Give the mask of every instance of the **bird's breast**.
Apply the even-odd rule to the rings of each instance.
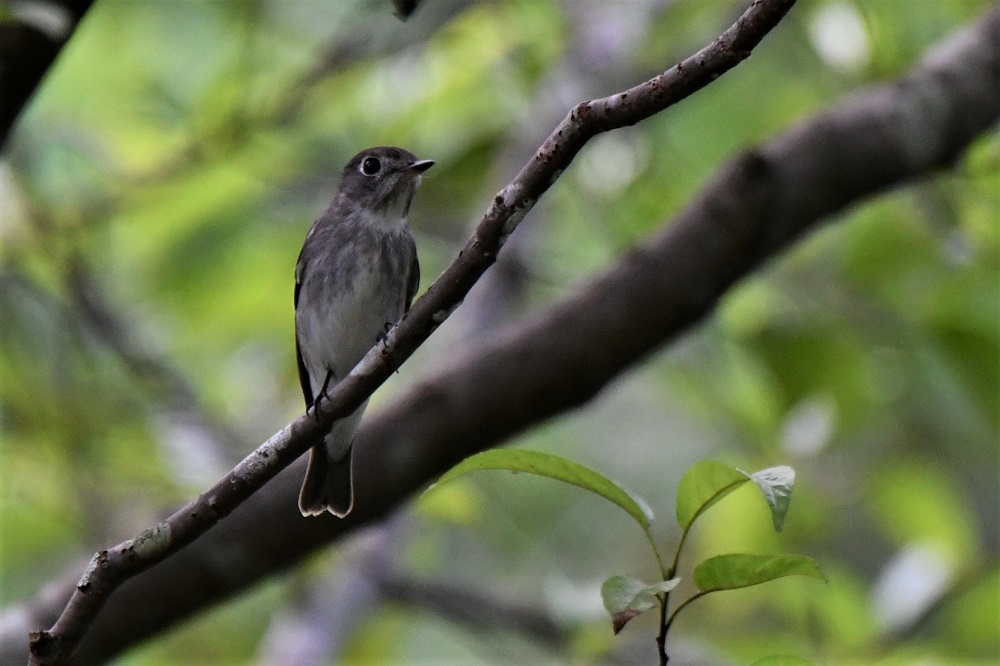
[[[297,331],[305,362],[312,376],[315,369],[324,366],[335,371],[338,380],[343,377],[383,335],[388,325],[395,324],[403,315],[412,259],[407,243],[413,240],[395,235],[378,236],[363,234],[336,246],[326,248],[328,254],[318,261],[313,261],[304,274],[296,316]]]

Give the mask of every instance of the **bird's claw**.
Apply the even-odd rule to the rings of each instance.
[[[390,322],[385,322],[383,325],[383,330],[377,335],[376,340],[376,344],[381,343],[385,341],[388,334],[392,329],[394,325]]]
[[[323,399],[330,399],[327,393],[332,377],[332,371],[328,370],[323,384],[320,390],[310,406],[307,409],[307,415],[311,409],[313,416],[317,423],[319,422],[319,408]]]

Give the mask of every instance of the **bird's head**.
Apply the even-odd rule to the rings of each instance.
[[[372,215],[388,218],[404,218],[407,214],[415,191],[420,182],[422,173],[435,164],[432,160],[421,160],[408,151],[395,147],[376,147],[362,151],[353,157],[344,168],[340,186],[340,194]]]

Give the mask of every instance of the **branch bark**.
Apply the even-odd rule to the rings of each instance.
[[[0,23],[0,117],[0,151],[5,146],[13,125],[48,70],[94,0],[54,0],[39,7],[38,11],[47,12],[59,26],[58,30],[47,29],[26,20],[17,20]]]
[[[747,58],[752,50],[789,10],[796,0],[755,0],[749,9],[712,44],[655,78],[614,96],[578,104],[513,181],[499,193],[466,247],[402,320],[331,393],[318,415],[303,415],[270,438],[215,485],[163,521],[135,537],[94,555],[62,613],[50,630],[32,632],[29,643],[31,664],[66,664],[109,596],[126,580],[174,554],[201,536],[300,456],[329,429],[334,420],[352,412],[386,380],[451,313],[494,260],[504,241],[590,138],[605,131],[635,123],[666,108],[703,87]]]
[[[300,561],[308,552],[388,513],[415,491],[463,457],[493,445],[531,425],[587,401],[617,375],[707,314],[727,288],[829,215],[862,198],[952,163],[965,147],[1000,116],[1000,11],[997,7],[973,27],[957,34],[899,83],[876,88],[732,161],[667,228],[567,301],[501,333],[419,385],[387,409],[368,419],[357,436],[357,508],[346,521],[297,518],[295,496],[302,464],[281,475],[198,542],[122,586],[77,651],[75,663],[98,663],[196,610]],[[509,231],[591,134],[611,128],[606,113],[625,124],[639,120],[631,110],[642,90],[578,106],[513,183],[502,191],[461,258],[484,270]],[[419,336],[435,326],[435,313],[447,313],[441,293],[458,293],[469,277],[451,267],[394,332],[386,348],[373,351],[349,385],[367,387],[371,368],[395,368]],[[284,443],[307,444],[322,428],[302,418],[278,434]],[[344,395],[366,389],[338,389],[322,417],[326,421],[353,408]],[[705,73],[704,52],[667,73],[684,81],[695,69]],[[257,456],[274,454],[284,460],[291,455],[273,440],[243,463],[244,472]],[[59,612],[59,605],[40,603],[26,612],[48,619]],[[243,493],[244,477],[229,477]],[[657,97],[652,81],[639,87]]]

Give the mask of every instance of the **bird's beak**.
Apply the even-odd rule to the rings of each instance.
[[[418,173],[422,173],[434,165],[436,163],[432,160],[426,159],[424,160],[419,160],[411,164],[407,169]]]

